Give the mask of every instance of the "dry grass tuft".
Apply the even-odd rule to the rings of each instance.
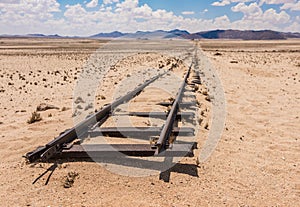
[[[32,113],[32,116],[30,118],[27,122],[29,124],[31,124],[42,120],[42,118],[40,114],[41,113],[39,113],[35,111]]]
[[[76,177],[80,175],[76,172],[68,172],[67,177],[66,175],[64,180],[63,187],[65,188],[69,188],[73,186],[74,182]]]

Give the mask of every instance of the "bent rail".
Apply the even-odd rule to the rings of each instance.
[[[34,162],[39,160],[44,161],[49,159],[54,156],[57,152],[61,151],[64,145],[73,141],[79,137],[83,135],[95,124],[95,120],[97,122],[106,120],[111,112],[113,110],[121,104],[127,102],[136,96],[147,86],[152,83],[159,78],[166,74],[168,71],[155,76],[147,81],[132,91],[129,92],[112,103],[106,106],[99,111],[94,114],[81,122],[74,127],[64,132],[56,138],[44,146],[43,147],[39,147],[35,150],[26,154],[25,157],[29,162]],[[82,134],[77,134],[80,132]]]

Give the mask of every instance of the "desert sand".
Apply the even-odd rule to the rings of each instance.
[[[203,40],[199,42],[199,47],[211,62],[218,74],[225,92],[226,104],[226,119],[223,133],[215,151],[205,162],[197,163],[197,157],[204,144],[210,130],[211,102],[205,99],[205,85],[196,96],[201,103],[199,111],[203,120],[197,135],[198,147],[193,158],[185,158],[171,170],[170,183],[159,180],[157,175],[142,177],[123,176],[112,172],[94,162],[73,161],[60,163],[50,178],[49,183],[45,185],[47,174],[34,184],[31,183],[53,163],[28,164],[21,156],[50,141],[61,132],[74,125],[74,114],[72,109],[74,100],[74,89],[83,67],[97,49],[107,41],[76,39],[14,39],[2,38],[0,42],[0,111],[1,148],[0,155],[0,201],[5,206],[296,206],[300,201],[300,146],[299,142],[300,126],[300,40],[268,41],[235,41],[223,40],[213,41]],[[165,69],[177,60],[154,53],[136,55],[122,60],[115,65],[103,81],[95,98],[94,107],[98,108],[111,101],[115,97],[113,91],[122,80],[139,71],[146,72],[149,67]],[[42,120],[31,124],[26,123],[41,102],[52,105],[56,108],[40,112]],[[76,174],[73,186],[69,188],[64,188],[67,174]],[[179,64],[173,69],[178,78],[183,76],[186,66]],[[149,95],[136,99],[131,106],[136,109],[142,100],[156,98]],[[136,120],[132,121],[142,126],[150,124]],[[171,95],[160,93],[167,100]]]

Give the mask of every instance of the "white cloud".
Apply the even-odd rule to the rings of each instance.
[[[288,9],[292,11],[300,11],[300,1],[296,1],[298,2],[290,3],[286,3],[282,6],[279,8],[283,10],[288,10]]]
[[[181,14],[186,15],[192,15],[196,12],[192,11],[184,11],[182,12],[181,13]]]
[[[84,23],[85,21],[85,19],[88,13],[87,12],[80,4],[75,4],[77,5],[67,5],[66,7],[67,9],[64,15],[67,19],[69,21],[75,23]]]
[[[247,5],[243,3],[240,3],[230,9],[234,12],[242,12],[244,15],[243,19],[254,19],[261,16],[263,13],[262,9],[256,4],[258,3],[252,3],[248,5]]]
[[[264,12],[262,20],[270,22],[276,25],[277,24],[283,24],[287,23],[290,19],[290,16],[284,11],[279,12],[281,13],[275,13],[277,12],[273,9],[269,9]]]
[[[55,1],[57,0],[22,0],[17,3],[16,1],[11,1],[9,5],[5,3],[0,4],[0,20],[7,20],[7,21],[11,20],[11,24],[13,21],[29,20],[33,20],[37,21],[39,20],[44,21],[53,17],[53,12],[58,12],[60,11],[59,7],[60,5]]]
[[[219,29],[226,29],[229,27],[227,26],[231,24],[230,20],[227,15],[223,15],[225,16],[216,17],[214,20],[213,24]]]
[[[209,11],[208,9],[204,9],[204,10],[199,13],[203,15]]]
[[[20,0],[0,0],[0,4],[19,4],[20,2]]]
[[[268,4],[281,4],[288,3],[292,3],[296,0],[261,0],[260,3],[260,5],[265,4],[263,3]]]
[[[103,0],[103,4],[105,5],[106,4],[110,4],[119,2],[119,0]]]
[[[53,28],[55,28],[54,24],[58,26],[64,25],[63,20],[55,20],[53,13],[55,12],[59,12],[59,6],[61,5],[54,0],[23,0],[18,2],[14,2],[14,4],[0,4],[0,34],[13,34],[36,33],[43,33],[41,32],[54,33]]]
[[[229,5],[231,2],[228,0],[223,0],[220,2],[214,2],[210,5],[215,6],[222,6]]]
[[[242,3],[254,1],[255,0],[221,0],[219,1],[214,2],[210,5],[215,6],[224,6],[234,3]]]
[[[290,16],[284,11],[282,11],[278,13],[273,9],[269,9],[265,11],[262,10],[257,4],[258,3],[252,3],[248,5],[247,5],[243,3],[240,3],[233,7],[232,6],[232,11],[235,12],[242,12],[244,15],[242,19],[231,23],[232,27],[236,28],[245,29],[265,29],[282,30],[282,29],[290,20]]]
[[[145,18],[143,19],[150,18],[152,16],[152,12],[153,12],[151,8],[146,4],[144,5],[143,6],[134,8],[134,13],[137,19],[138,18]]]
[[[17,4],[10,4],[0,5],[0,34],[8,33],[13,34],[40,33],[50,34],[57,33],[63,35],[90,35],[102,32],[109,32],[117,30],[124,32],[134,32],[138,30],[155,30],[160,29],[169,30],[177,28],[195,32],[206,30],[219,29],[266,29],[281,30],[290,29],[290,31],[300,31],[299,24],[299,18],[291,18],[287,11],[277,11],[273,9],[269,9],[264,12],[257,2],[249,4],[240,3],[236,0],[229,1],[238,3],[231,8],[233,12],[242,12],[243,18],[232,22],[227,15],[222,16],[212,19],[188,18],[183,15],[177,15],[170,11],[163,9],[154,9],[146,4],[141,5],[138,0],[107,0],[96,10],[87,9],[85,4],[68,5],[63,13],[63,17],[55,17],[54,13],[59,11],[60,4],[55,0],[23,0]]]
[[[133,9],[138,7],[138,0],[126,0],[120,3],[117,3],[116,7],[117,7],[116,11],[118,12],[127,11],[131,11]]]
[[[93,8],[97,6],[98,4],[98,0],[91,0],[90,2],[85,5],[89,8]]]

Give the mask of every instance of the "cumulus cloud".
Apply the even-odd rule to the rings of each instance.
[[[222,15],[224,16],[216,17],[214,20],[213,24],[219,29],[226,29],[229,27],[227,26],[231,24],[230,20],[227,15]]]
[[[300,1],[296,1],[298,2],[286,3],[282,6],[279,8],[283,10],[288,10],[288,9],[292,11],[300,11]]]
[[[214,6],[222,6],[229,5],[231,3],[230,0],[221,0],[223,1],[214,2],[210,5]]]
[[[106,5],[107,4],[111,4],[119,2],[119,0],[103,0],[103,4]]]
[[[0,0],[0,7],[2,7],[8,4],[19,4],[20,2],[20,0]]]
[[[54,24],[58,26],[64,23],[60,20],[55,20],[53,13],[61,11],[59,10],[60,4],[54,0],[23,0],[18,2],[14,2],[14,4],[0,4],[0,34],[15,34],[34,33],[38,33],[46,31],[49,33],[53,33]],[[59,23],[57,24],[53,22]]]
[[[91,0],[90,2],[86,4],[87,7],[92,8],[96,7],[98,4],[98,0]]]
[[[234,3],[242,3],[254,1],[255,0],[221,0],[219,1],[214,2],[210,5],[215,6],[224,6]]]
[[[1,0],[0,3],[1,4],[16,4],[20,3],[20,0]]]
[[[234,12],[242,12],[244,15],[243,19],[255,19],[262,16],[260,15],[264,14],[263,13],[262,9],[256,4],[258,3],[252,3],[248,5],[247,5],[244,3],[240,3],[230,9]]]
[[[133,9],[138,7],[138,2],[139,4],[138,0],[126,0],[120,3],[117,3],[116,7],[117,7],[116,11],[119,12],[125,11],[129,11],[133,10]]]
[[[242,12],[244,15],[242,19],[232,23],[232,25],[236,27],[246,28],[246,27],[254,29],[272,29],[277,30],[290,21],[290,16],[284,11],[277,13],[276,10],[272,9],[272,8],[265,11],[262,10],[257,3],[252,3],[248,5],[247,5],[243,3],[240,3],[235,6],[231,8],[233,12]]]
[[[3,20],[8,20],[11,18],[17,21],[25,19],[32,20],[46,20],[53,17],[53,12],[58,12],[60,11],[59,6],[61,5],[55,1],[57,0],[23,0],[18,2],[16,1],[11,1],[10,4],[3,4],[5,3],[0,4],[0,11],[1,15],[0,19]]]
[[[270,22],[274,24],[283,24],[287,23],[290,19],[290,16],[284,11],[280,11],[282,12],[278,13],[273,9],[269,9],[264,12],[263,17],[262,19],[266,21]]]
[[[184,11],[182,12],[181,13],[181,14],[186,15],[192,15],[196,12],[192,11]]]
[[[265,4],[263,3],[268,4],[280,4],[289,3],[293,3],[296,1],[294,0],[261,0],[260,3],[260,5]]]
[[[83,4],[67,5],[61,16],[54,16],[55,12],[58,12],[60,6],[57,0],[23,0],[16,4],[10,4],[0,7],[0,34],[8,33],[13,34],[40,33],[52,34],[57,33],[63,35],[90,35],[102,32],[109,32],[117,30],[124,32],[134,32],[138,30],[155,30],[160,29],[169,30],[177,28],[195,32],[206,30],[219,29],[263,29],[284,30],[286,27],[292,31],[300,31],[299,24],[299,18],[291,18],[286,10],[278,11],[273,9],[269,9],[265,11],[259,6],[257,2],[244,3],[248,0],[229,0],[236,3],[231,9],[234,12],[242,12],[243,18],[239,20],[231,21],[227,15],[220,16],[211,19],[191,18],[185,17],[189,13],[175,14],[171,11],[163,9],[153,9],[147,4],[142,4],[137,0],[104,0],[100,8],[91,10],[87,8],[87,4],[95,1],[89,1]]]

